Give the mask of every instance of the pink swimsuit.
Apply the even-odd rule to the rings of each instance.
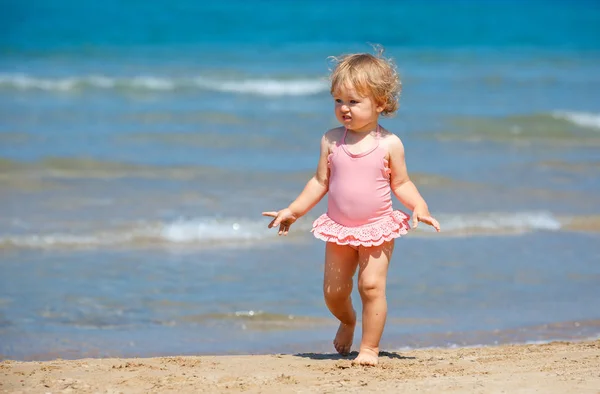
[[[361,246],[376,246],[405,234],[410,227],[408,223],[409,217],[405,213],[392,208],[390,181],[390,170],[386,158],[386,150],[379,144],[380,134],[378,126],[375,146],[368,151],[358,154],[353,154],[348,151],[345,142],[347,131],[328,157],[328,163],[330,171],[329,184],[328,209],[326,214],[321,215],[313,224],[313,232],[316,237],[327,242],[334,242],[341,245]]]

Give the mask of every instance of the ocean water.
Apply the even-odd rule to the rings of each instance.
[[[397,241],[388,279],[389,318],[382,343],[384,350],[600,337],[600,7],[596,1],[307,1],[299,2],[241,1],[207,2],[105,1],[101,4],[43,0],[5,3],[0,38],[0,358],[40,360],[59,357],[301,352],[334,352],[330,343],[337,326],[324,305],[321,290],[324,244],[309,233],[311,223],[326,207],[325,199],[293,227],[289,237],[277,237],[260,212],[285,207],[301,190],[315,168],[321,134],[336,124],[327,84],[328,56],[371,50],[370,42],[383,45],[397,64],[404,83],[400,110],[395,117],[381,119],[382,125],[400,135],[406,148],[409,172],[443,227],[440,235],[422,227]]]

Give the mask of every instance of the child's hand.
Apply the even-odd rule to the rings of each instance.
[[[415,207],[413,214],[413,228],[417,228],[418,222],[422,222],[432,226],[438,232],[442,231],[441,230],[439,223],[435,218],[433,218],[426,207]]]
[[[278,235],[287,235],[290,227],[297,219],[296,215],[288,208],[286,208],[276,212],[273,211],[269,212],[263,212],[262,215],[272,217],[276,218],[269,223],[268,228],[271,228],[279,226],[279,230]]]

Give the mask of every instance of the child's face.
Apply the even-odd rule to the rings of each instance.
[[[338,121],[347,128],[354,131],[369,131],[376,127],[379,115],[382,111],[383,107],[379,106],[372,97],[359,95],[355,89],[351,87],[343,87],[334,92],[333,96],[335,103],[335,114]]]

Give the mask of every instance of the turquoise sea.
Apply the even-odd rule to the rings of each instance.
[[[310,235],[311,222],[325,210],[325,200],[293,227],[289,237],[277,237],[260,212],[284,207],[300,192],[316,166],[320,136],[336,123],[327,84],[328,56],[372,50],[370,44],[381,44],[396,62],[404,84],[399,114],[380,123],[400,136],[406,146],[408,170],[444,229],[439,235],[421,227],[397,242],[388,280],[389,317],[382,343],[384,350],[592,338],[600,337],[600,4],[596,1],[391,1],[191,1],[10,1],[3,2],[0,26],[0,359],[38,360],[83,357],[304,352],[334,352],[330,343],[337,326],[323,303],[321,289],[324,244]]]

